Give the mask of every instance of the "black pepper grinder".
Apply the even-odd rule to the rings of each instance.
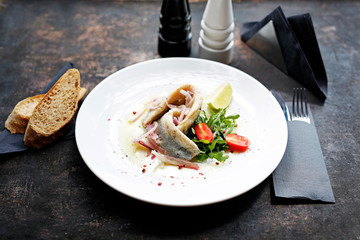
[[[190,55],[191,51],[191,41],[192,37],[191,30],[191,18],[190,9],[189,5],[188,0],[163,0],[161,8],[160,17],[160,24],[158,38],[158,53],[163,57],[186,57]]]

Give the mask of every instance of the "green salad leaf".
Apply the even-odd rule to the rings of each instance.
[[[188,133],[188,137],[197,145],[200,150],[200,154],[196,156],[198,161],[204,161],[209,158],[215,159],[221,162],[225,161],[229,156],[225,155],[224,150],[230,148],[225,140],[225,136],[233,131],[236,126],[236,121],[240,116],[239,114],[226,116],[226,108],[217,110],[216,112],[210,110],[210,115],[208,116],[205,111],[202,110]],[[210,128],[213,133],[213,139],[211,143],[207,140],[199,140],[196,135],[194,127],[201,122],[205,123]]]

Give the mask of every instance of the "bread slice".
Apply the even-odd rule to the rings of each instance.
[[[29,120],[32,115],[35,108],[45,95],[46,94],[40,94],[42,95],[38,95],[30,97],[29,97],[19,102],[8,117],[5,123],[5,127],[13,134],[18,133],[25,133],[26,128]],[[85,95],[88,89],[82,88],[79,89],[78,101],[80,101]]]
[[[44,96],[44,94],[40,95],[38,95],[31,97],[29,97],[19,102],[8,117],[5,123],[5,127],[13,134],[18,133],[24,133],[30,117],[32,114],[34,109]]]
[[[34,110],[29,120],[24,137],[24,144],[30,148],[40,148],[48,144],[53,142],[60,137],[66,132],[67,128],[71,126],[71,122],[78,106],[78,100],[80,81],[80,72],[76,69],[72,68],[65,73],[44,96]]]

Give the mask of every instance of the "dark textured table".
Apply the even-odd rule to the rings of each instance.
[[[78,151],[75,140],[63,141],[38,150],[4,156],[0,156],[0,239],[107,239],[111,238],[120,239],[257,239],[261,238],[280,239],[360,239],[360,153],[359,149],[360,129],[359,119],[360,91],[359,79],[360,71],[360,2],[354,1],[239,1],[233,3],[236,28],[234,58],[231,65],[251,75],[268,88],[280,92],[286,100],[291,100],[291,89],[302,85],[288,77],[240,41],[240,27],[243,22],[260,20],[280,4],[287,16],[309,12],[312,16],[320,48],[328,76],[328,98],[323,104],[313,94],[308,95],[336,200],[336,204],[273,202],[270,177],[250,191],[231,200],[208,206],[189,208],[175,208],[153,205],[132,199],[114,190],[103,183],[87,168]],[[157,34],[159,22],[160,1],[125,2],[121,1],[53,1],[1,0],[0,5],[0,126],[3,131],[6,118],[18,101],[40,92],[67,61],[72,61],[81,72],[83,85],[90,91],[108,75],[131,64],[159,57],[157,53]],[[196,49],[205,2],[191,2],[193,42],[192,47]]]

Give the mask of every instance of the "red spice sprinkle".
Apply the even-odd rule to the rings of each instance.
[[[145,173],[146,171],[145,167],[144,169],[143,167],[142,172]]]
[[[133,111],[134,116],[137,112],[135,111]]]
[[[184,167],[181,165],[179,165],[178,168],[181,169]]]
[[[107,120],[110,121],[112,119],[108,118]]]
[[[155,157],[155,155],[152,155],[151,158],[152,161]]]
[[[174,178],[174,176],[170,176],[170,178]]]
[[[143,165],[144,169],[146,166],[147,165]]]
[[[160,182],[159,181],[158,186],[161,186],[163,184]]]
[[[199,173],[199,175],[203,176],[203,173]]]
[[[216,165],[219,165],[219,162],[216,162]]]

